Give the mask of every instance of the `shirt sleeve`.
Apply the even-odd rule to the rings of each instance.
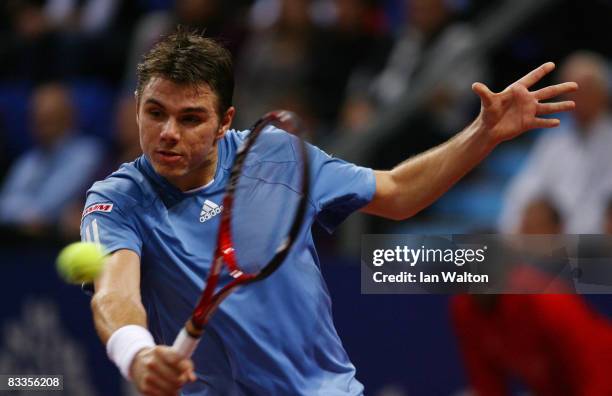
[[[499,231],[503,233],[517,233],[524,213],[525,207],[534,199],[545,196],[547,191],[547,185],[550,178],[550,164],[555,163],[550,161],[551,154],[554,156],[558,155],[550,143],[549,139],[544,139],[540,138],[530,154],[525,166],[515,178],[511,181],[509,186],[504,195],[503,205],[498,224]]]
[[[103,147],[94,139],[87,137],[79,137],[74,139],[63,149],[54,154],[54,158],[62,158],[61,162],[56,160],[51,168],[46,170],[48,174],[45,182],[38,191],[43,198],[36,207],[39,216],[48,218],[52,221],[57,221],[63,208],[75,200],[76,195],[81,202],[81,197],[86,188],[94,179],[94,175],[99,168],[102,157]]]
[[[110,199],[104,195],[90,192],[88,194],[81,224],[81,241],[96,242],[102,244],[107,254],[122,249],[127,249],[133,251],[140,256],[142,251],[142,238],[133,215],[130,215],[131,211],[124,208],[121,201],[116,199]]]
[[[373,198],[376,186],[373,170],[355,165],[333,157],[312,145],[308,145],[308,153],[311,170],[311,186],[310,195],[317,212],[316,220],[330,233],[352,213],[369,203]]]

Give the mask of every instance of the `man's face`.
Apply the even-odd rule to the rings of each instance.
[[[537,200],[529,203],[525,208],[521,222],[519,231],[523,234],[558,234],[562,233],[562,226],[555,216],[556,209],[548,202],[544,200]]]
[[[31,108],[34,125],[34,130],[35,136],[39,144],[43,146],[51,146],[65,135],[72,126],[72,106],[68,92],[64,87],[55,84],[44,86],[38,89],[35,93],[32,101]]]
[[[216,168],[217,142],[224,134],[231,124],[234,113],[233,106],[220,118],[217,111],[218,97],[205,83],[196,87],[185,85],[178,85],[169,80],[159,77],[153,77],[145,86],[138,100],[137,119],[142,150],[150,160],[156,172],[182,190],[188,190],[204,185],[213,177]]]

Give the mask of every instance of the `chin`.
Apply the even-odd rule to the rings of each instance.
[[[162,164],[155,162],[151,162],[156,172],[161,176],[167,178],[178,177],[182,176],[186,173],[182,166]]]

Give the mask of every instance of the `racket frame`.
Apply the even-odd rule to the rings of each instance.
[[[306,145],[299,136],[297,137],[302,166],[301,188],[302,194],[293,221],[292,226],[286,238],[278,247],[274,255],[258,274],[244,273],[240,268],[235,253],[231,233],[231,215],[233,206],[234,196],[247,154],[267,126],[277,123],[282,124],[290,121],[297,122],[296,117],[293,113],[283,110],[267,113],[254,124],[237,153],[223,201],[223,210],[221,214],[221,222],[214,257],[204,290],[192,314],[172,345],[184,358],[192,355],[212,315],[222,301],[230,294],[241,286],[267,278],[283,263],[298,235],[304,220],[307,208],[307,201],[310,179]],[[233,279],[216,293],[215,292],[225,263]]]

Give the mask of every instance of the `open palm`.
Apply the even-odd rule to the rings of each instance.
[[[493,140],[499,143],[513,138],[528,130],[536,128],[551,128],[559,125],[559,119],[553,118],[543,118],[539,116],[572,110],[575,106],[574,101],[565,101],[541,103],[541,102],[578,89],[576,82],[567,82],[550,86],[534,91],[529,91],[529,88],[539,81],[556,67],[553,62],[548,62],[532,71],[499,93],[492,93],[485,84],[479,83],[473,84],[472,89],[481,99],[481,111],[478,118]]]

